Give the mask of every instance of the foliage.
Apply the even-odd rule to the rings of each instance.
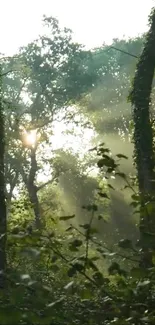
[[[111,250],[95,238],[96,230],[93,225],[95,214],[99,214],[97,205],[93,204],[85,207],[90,212],[90,218],[89,223],[80,225],[79,229],[73,226],[74,216],[60,217],[60,222],[70,221],[70,225],[66,230],[66,235],[44,231],[40,234],[37,230],[29,232],[22,231],[10,234],[8,242],[10,249],[15,251],[15,255],[11,257],[15,261],[18,256],[19,264],[9,264],[16,268],[15,274],[11,268],[11,274],[8,273],[9,288],[6,293],[2,293],[1,324],[11,324],[16,321],[26,324],[75,324],[113,324],[114,321],[119,324],[154,324],[154,265],[151,269],[145,270],[139,267],[140,251],[127,239],[121,240],[118,244],[118,249]],[[126,262],[122,265],[117,262],[125,258]],[[105,270],[105,258],[107,261],[108,271]],[[12,313],[6,313],[9,307]],[[119,247],[123,248],[124,252],[120,251]],[[120,178],[125,176],[120,173]]]
[[[81,45],[73,42],[72,38],[71,31],[65,28],[61,29],[57,20],[52,17],[45,17],[44,22],[46,34],[43,35],[37,40],[25,47],[20,49],[15,58],[7,59],[4,61],[3,68],[4,82],[3,91],[5,107],[6,125],[6,138],[7,148],[5,157],[6,189],[7,197],[9,203],[11,201],[14,191],[24,186],[28,193],[34,211],[36,226],[40,227],[41,220],[40,203],[39,205],[38,192],[47,184],[38,184],[38,175],[46,173],[44,166],[48,166],[51,184],[58,176],[53,173],[52,162],[54,151],[52,147],[52,139],[54,124],[61,119],[66,121],[70,120],[70,113],[68,107],[76,103],[85,94],[91,89],[92,85],[98,78],[98,74],[88,67],[88,63],[93,60],[91,52],[83,49]],[[33,133],[35,137],[31,138]]]
[[[5,180],[4,169],[5,169],[4,165],[5,145],[5,135],[4,126],[5,122],[4,117],[3,96],[2,87],[2,70],[0,65],[0,207],[1,211],[0,218],[0,272],[1,270],[0,277],[0,288],[3,288],[6,268],[6,242],[7,230],[6,209],[5,188]]]
[[[2,324],[6,323],[11,324],[16,321],[21,322],[21,324],[49,324],[53,323],[74,324],[82,324],[93,323],[104,324],[108,322],[112,324],[115,319],[117,323],[117,319],[128,324],[131,316],[136,323],[138,315],[134,304],[139,303],[138,297],[141,287],[144,287],[144,294],[148,290],[149,278],[138,269],[138,250],[135,249],[130,240],[120,240],[117,250],[112,250],[101,241],[96,239],[97,231],[94,223],[98,215],[98,223],[102,222],[102,218],[99,214],[98,206],[94,203],[83,206],[83,209],[87,210],[89,214],[89,220],[87,223],[79,224],[77,228],[74,224],[75,215],[61,216],[58,222],[49,224],[48,229],[44,228],[40,231],[27,227],[25,232],[25,222],[18,227],[12,224],[8,238],[8,260],[10,268],[8,275],[8,280],[9,288],[6,292],[2,293],[3,302],[0,315],[0,320]],[[101,144],[97,150],[99,155],[106,153],[106,159],[100,168],[105,172],[113,173],[113,166],[117,167],[118,163],[108,156],[107,149]],[[103,200],[108,199],[108,195],[101,195],[103,189],[99,188],[99,195]],[[142,286],[137,285],[137,275],[140,272]],[[69,223],[66,230],[57,225],[59,222],[64,224]],[[127,252],[121,253],[119,247],[123,247]],[[127,178],[123,173],[119,173],[119,177]],[[141,310],[141,319],[145,318],[145,310],[143,315]],[[125,264],[121,262],[122,257],[126,260]],[[17,202],[16,208],[17,212],[20,207]],[[12,312],[8,315],[7,313],[8,307]],[[127,158],[118,154],[118,158]],[[24,198],[23,204],[29,204]],[[117,263],[120,258],[120,264]],[[129,310],[128,305],[130,305],[130,313]]]
[[[92,92],[83,99],[82,103],[85,107],[87,113],[93,122],[98,132],[102,134],[115,132],[116,134],[120,130],[124,133],[129,133],[131,116],[130,111],[130,105],[126,101],[131,84],[131,79],[134,73],[137,61],[136,56],[140,56],[144,38],[138,37],[134,39],[124,40],[117,40],[116,38],[110,46],[105,45],[101,48],[96,49],[93,54],[94,63],[100,74],[100,82],[94,85]]]
[[[135,161],[137,169],[137,173],[139,189],[139,195],[141,204],[140,207],[141,213],[140,217],[141,223],[140,227],[141,241],[143,243],[144,255],[144,263],[148,264],[149,262],[149,250],[154,248],[154,238],[152,241],[147,239],[145,233],[152,232],[154,235],[154,199],[155,195],[154,176],[155,178],[154,169],[154,151],[153,130],[151,120],[150,106],[152,85],[154,76],[155,66],[154,54],[155,34],[155,10],[153,10],[150,17],[150,28],[146,38],[143,51],[138,62],[135,76],[133,82],[133,87],[130,94],[130,98],[133,108],[134,134],[135,156]],[[150,211],[147,209],[148,205],[152,205]],[[143,211],[148,210],[148,214]],[[152,265],[152,259],[149,264],[151,265]]]
[[[93,92],[89,93],[93,83],[95,92],[99,86],[98,81],[102,80],[104,95],[100,100],[102,109],[109,105],[115,121],[114,106],[118,109],[121,96],[126,96],[130,82],[130,75],[134,70],[133,63],[142,48],[142,38],[126,41],[114,40],[111,50],[106,46],[91,53],[72,41],[71,32],[66,29],[61,30],[56,19],[45,17],[44,21],[47,32],[36,41],[21,49],[16,58],[6,59],[3,66],[4,80],[3,94],[6,125],[5,175],[6,189],[4,185],[4,131],[3,108],[1,104],[0,120],[2,133],[0,150],[1,168],[1,194],[6,192],[8,213],[7,246],[1,246],[0,275],[4,276],[4,272],[5,256],[7,256],[7,267],[3,284],[0,289],[0,324],[16,324],[79,325],[84,324],[101,325],[124,324],[146,325],[155,323],[154,305],[155,301],[155,252],[148,250],[151,267],[142,263],[144,242],[131,220],[136,214],[140,215],[141,194],[137,186],[137,181],[121,168],[122,163],[129,161],[126,154],[116,152],[115,157],[103,142],[89,151],[87,160],[81,159],[81,153],[74,155],[71,151],[60,150],[54,151],[51,139],[55,120],[62,117],[73,122],[75,117],[70,115],[69,105],[87,102],[90,111]],[[123,200],[118,197],[117,189],[113,185],[113,177],[122,186],[122,195],[127,189],[131,196],[131,219],[126,216],[127,205],[125,204],[123,218],[116,211],[116,201],[122,210]],[[29,132],[37,130],[35,140],[30,143],[23,139],[22,127]],[[45,173],[45,164],[50,167],[47,182],[39,182],[39,172]],[[153,202],[148,202],[143,211],[145,219],[153,208]],[[154,233],[148,231],[146,237],[147,245],[154,240]],[[42,220],[39,228],[35,226],[33,212]],[[114,84],[110,104],[109,103],[110,84]],[[150,48],[148,33],[147,43],[144,47],[143,53]],[[16,70],[9,75],[5,71],[16,66]],[[4,238],[7,229],[2,228],[0,239]],[[98,170],[94,177],[90,172],[91,167]],[[1,210],[1,221],[7,220],[4,216]],[[139,81],[143,82],[145,68]],[[110,225],[110,206],[113,223]],[[150,76],[153,76],[152,65],[150,67]],[[139,80],[138,71],[134,81]],[[126,52],[135,53],[129,57]],[[75,110],[75,115],[79,112],[76,106]],[[139,112],[139,119],[144,115]],[[120,51],[116,51],[116,47],[120,47]],[[113,226],[120,223],[120,227]],[[137,162],[137,171],[140,166]],[[46,155],[48,149],[51,153]],[[148,86],[148,81],[143,90]]]

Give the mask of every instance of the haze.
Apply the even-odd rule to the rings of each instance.
[[[80,0],[76,1],[70,0],[26,0],[28,1],[20,0],[5,0],[1,1],[0,26],[0,31],[1,47],[0,52],[9,55],[13,54],[21,46],[25,45],[29,42],[34,40],[42,30],[42,25],[41,21],[43,15],[52,16],[57,17],[61,25],[71,28],[73,31],[75,40],[84,44],[90,48],[101,46],[103,42],[110,43],[113,38],[118,38],[131,36],[132,37],[142,33],[147,30],[147,21],[150,10],[154,3],[154,1],[150,0],[145,1],[137,0],[126,1],[122,0],[111,0],[107,1],[101,0],[92,1],[86,0]]]

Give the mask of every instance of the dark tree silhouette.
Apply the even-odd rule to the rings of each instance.
[[[2,95],[2,77],[1,68],[0,70],[0,287],[2,288],[4,285],[4,280],[6,265],[6,232],[7,228],[6,219],[6,209],[5,190],[5,184],[4,167],[4,163],[5,143],[4,122],[3,106]]]
[[[154,159],[153,136],[152,121],[151,123],[150,113],[151,95],[155,66],[155,9],[153,9],[151,13],[149,21],[150,25],[150,28],[146,36],[146,39],[142,53],[138,62],[133,84],[132,90],[129,96],[133,109],[134,131],[135,160],[137,169],[141,208],[140,209],[140,231],[142,247],[147,254],[144,254],[145,265],[148,265],[149,255],[148,253],[151,248],[155,247],[155,238],[150,234],[155,232],[155,221],[154,214],[155,210],[154,203],[155,186]]]

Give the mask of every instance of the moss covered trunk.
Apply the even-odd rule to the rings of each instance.
[[[5,190],[5,185],[4,166],[4,162],[5,144],[4,123],[4,118],[2,100],[2,81],[1,68],[0,70],[0,287],[1,289],[4,285],[5,274],[6,266],[6,235],[7,231],[6,216],[6,209]]]
[[[155,236],[149,235],[151,233],[155,233],[155,210],[154,206],[155,188],[154,158],[153,137],[153,132],[150,117],[150,113],[151,93],[155,67],[155,8],[150,15],[150,28],[146,36],[146,39],[142,53],[139,60],[133,82],[133,86],[130,97],[133,109],[134,131],[135,160],[137,169],[141,208],[140,209],[140,225],[141,243],[144,251],[147,251],[147,255],[149,256],[148,252],[150,248],[155,247]]]

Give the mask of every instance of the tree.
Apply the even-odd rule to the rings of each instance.
[[[141,209],[140,216],[140,222],[141,244],[145,252],[144,259],[144,263],[147,267],[148,263],[152,263],[150,260],[150,256],[148,253],[149,249],[155,248],[155,242],[154,237],[148,235],[150,233],[155,234],[155,220],[154,215],[155,209],[154,205],[155,193],[155,174],[154,169],[155,165],[154,156],[153,135],[153,131],[150,114],[151,93],[155,67],[155,10],[154,8],[150,16],[150,29],[146,37],[144,47],[138,63],[136,73],[133,82],[133,87],[129,97],[132,104],[133,109],[134,131],[135,160],[137,170]],[[151,203],[151,209],[149,207]]]
[[[4,167],[4,163],[5,145],[4,124],[4,119],[3,104],[2,83],[2,71],[0,67],[0,213],[1,211],[0,220],[0,287],[2,288],[4,285],[4,280],[6,268],[6,237],[7,233],[6,218],[6,209],[5,190],[5,184]]]
[[[41,153],[41,145],[45,146],[45,142],[50,143],[50,138],[55,120],[59,118],[67,117],[67,107],[73,105],[77,101],[92,87],[92,83],[98,78],[97,74],[90,70],[88,64],[91,60],[92,55],[90,51],[86,51],[78,44],[73,42],[70,30],[66,29],[61,30],[57,20],[51,17],[43,19],[48,30],[47,37],[45,34],[36,41],[21,49],[19,54],[16,57],[16,61],[12,60],[4,66],[4,71],[6,68],[12,69],[16,67],[16,71],[5,78],[5,83],[6,87],[4,92],[6,101],[9,98],[11,102],[10,110],[6,111],[7,120],[9,125],[7,130],[8,148],[10,148],[6,158],[14,164],[10,167],[10,171],[14,170],[12,180],[11,193],[14,181],[21,178],[25,185],[28,191],[30,200],[33,205],[36,223],[39,228],[40,218],[39,205],[37,193],[40,188],[36,183],[36,176],[40,169],[37,159],[38,152]],[[23,145],[24,139],[21,137],[34,131],[39,134],[40,140],[36,139],[35,143],[31,143],[23,149]],[[12,154],[12,147],[9,143],[10,139],[9,131],[11,134],[11,143],[15,146]],[[13,77],[15,75],[15,88],[14,86]],[[9,175],[8,179],[12,179]],[[27,100],[24,99],[27,95]],[[49,156],[46,162],[48,163]]]
[[[87,113],[93,122],[97,132],[101,134],[117,133],[121,131],[126,134],[129,132],[129,125],[131,118],[131,109],[130,104],[125,101],[129,91],[132,75],[134,74],[138,56],[140,55],[143,44],[144,35],[142,38],[138,37],[134,39],[124,40],[120,40],[114,39],[112,44],[109,46],[105,45],[101,48],[96,49],[93,53],[94,67],[99,74],[100,78],[93,88],[90,94],[87,95],[83,100],[83,104]]]

